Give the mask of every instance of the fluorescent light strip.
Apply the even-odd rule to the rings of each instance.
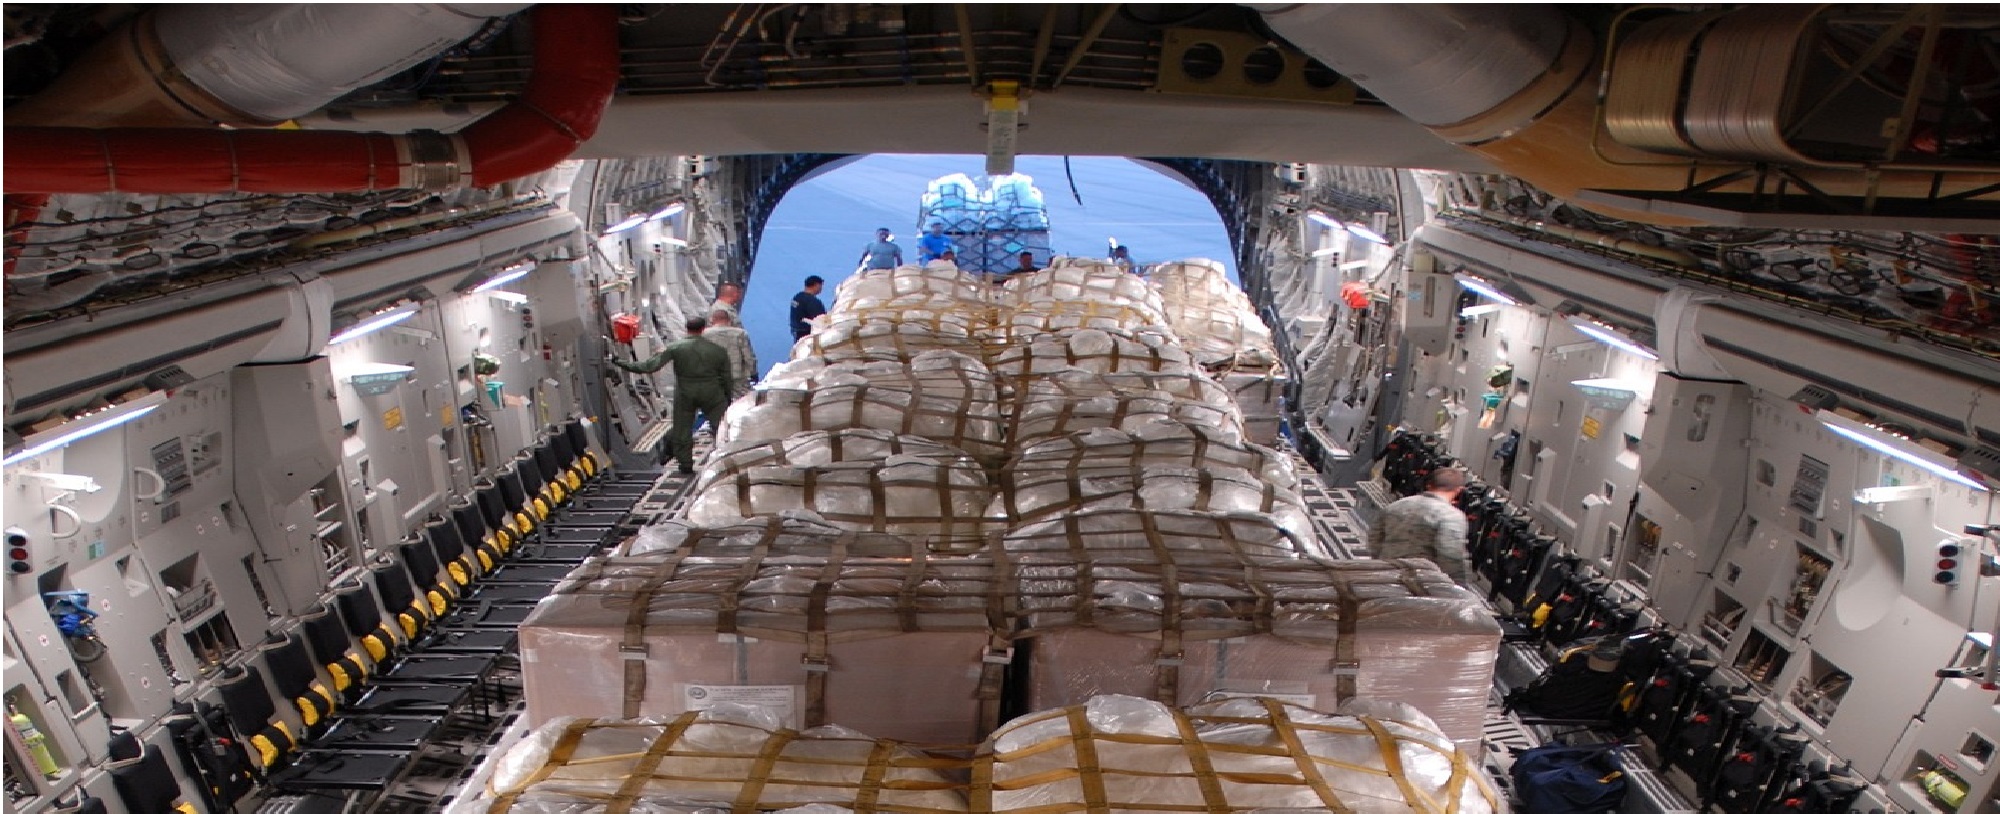
[[[1957,472],[1954,465],[1934,460],[1931,456],[1943,457],[1929,450],[1917,447],[1911,442],[1822,410],[1817,415],[1818,420],[1830,430],[1876,452],[1910,464],[1944,479],[1981,491],[1989,491],[1985,486]]]
[[[1315,259],[1323,258],[1329,256],[1338,255],[1341,250],[1337,247],[1327,247],[1312,252],[1309,256]]]
[[[529,299],[528,295],[513,292],[503,291],[487,291],[486,294],[490,297],[517,305],[528,303]]]
[[[1612,329],[1584,320],[1572,319],[1570,324],[1578,331],[1604,344],[1649,360],[1657,361],[1659,357],[1656,353],[1620,335]]]
[[[648,216],[642,215],[633,215],[618,223],[605,229],[603,234],[608,235],[614,234],[628,230],[648,221]]]
[[[1344,224],[1340,221],[1320,212],[1313,211],[1307,213],[1306,217],[1310,220],[1329,229],[1340,229],[1344,228]]]
[[[413,304],[406,304],[388,312],[376,315],[354,325],[334,336],[328,342],[329,346],[342,343],[406,320],[417,313],[417,306]]]
[[[678,238],[668,237],[663,237],[659,239],[663,245],[672,246],[680,248],[685,248],[689,245],[687,241]]]
[[[1390,241],[1382,235],[1367,227],[1357,224],[1350,223],[1345,227],[1348,232],[1364,240],[1381,245],[1389,245]]]
[[[165,399],[165,395],[155,393],[140,402],[126,403],[76,421],[81,422],[95,422],[88,425],[66,431],[49,440],[33,444],[20,451],[0,460],[0,465],[10,465],[55,449],[89,436],[97,434],[140,418],[158,408]],[[141,403],[147,400],[153,401],[133,409],[131,405]],[[110,416],[103,419],[97,416]]]
[[[1492,300],[1504,305],[1520,305],[1518,301],[1497,289],[1489,283],[1474,277],[1464,276],[1459,276],[1455,278],[1459,285],[1487,299]]]
[[[505,271],[475,287],[471,292],[476,293],[485,292],[516,280],[535,270],[538,266],[534,263],[529,262]]]
[[[685,204],[681,202],[676,202],[652,214],[647,220],[650,221],[659,221],[682,213],[685,209]]]
[[[1470,306],[1460,309],[1459,317],[1476,317],[1501,311],[1505,306],[1499,303],[1486,303],[1479,305]]]

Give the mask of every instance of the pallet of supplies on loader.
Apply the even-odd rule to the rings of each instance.
[[[986,539],[936,539],[921,541],[893,534],[843,529],[816,518],[789,513],[722,527],[701,526],[682,519],[664,519],[648,524],[620,542],[610,555],[618,557],[635,557],[665,554],[682,548],[701,549],[711,556],[763,557],[775,555],[825,558],[837,551],[875,551],[900,550],[913,544],[923,544],[924,556],[976,554],[986,550]]]
[[[700,525],[725,526],[760,517],[805,512],[840,528],[897,533],[919,539],[979,539],[989,525],[984,514],[994,495],[983,466],[961,450],[903,435],[912,443],[894,445],[905,451],[880,457],[818,463],[757,463],[750,459],[765,457],[785,441],[732,450],[703,470],[686,504],[686,518]],[[841,430],[833,433],[813,432],[791,436],[811,441],[839,440],[842,433],[882,431]]]
[[[947,319],[904,320],[909,314],[870,313],[831,320],[824,316],[816,319],[813,333],[796,341],[791,352],[791,359],[819,358],[828,361],[850,361],[907,360],[927,351],[944,350],[976,356],[984,352],[985,345],[970,325]]]
[[[1220,384],[1200,373],[1099,373],[1073,369],[1017,381],[1012,399],[1013,409],[1006,417],[1008,440],[1018,446],[1051,437],[1100,428],[1132,430],[1164,420],[1205,427],[1216,437],[1229,444],[1243,443],[1243,428],[1240,412]]]
[[[1079,369],[1098,373],[1139,372],[1187,373],[1199,370],[1171,335],[1159,330],[1143,329],[1132,331],[1084,328],[1055,333],[1041,333],[1018,340],[992,353],[991,370],[1006,381]]]

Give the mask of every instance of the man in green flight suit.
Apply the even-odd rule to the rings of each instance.
[[[670,453],[678,460],[680,474],[693,473],[693,434],[697,410],[712,424],[717,424],[729,402],[730,356],[724,348],[701,336],[707,325],[707,319],[695,316],[686,321],[687,337],[669,344],[651,358],[637,362],[628,362],[613,358],[609,360],[616,366],[632,372],[653,373],[672,362],[676,378],[671,429],[667,441]]]

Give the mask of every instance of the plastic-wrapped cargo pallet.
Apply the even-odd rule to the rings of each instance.
[[[1098,428],[1131,430],[1164,420],[1204,427],[1215,437],[1227,443],[1242,443],[1244,433],[1239,411],[1221,385],[1199,373],[1147,373],[1143,372],[1101,373],[1071,369],[1017,382],[1009,416],[1008,439],[1018,447],[1044,438]]]
[[[1071,368],[1101,373],[1130,372],[1199,372],[1198,367],[1170,334],[1154,328],[1128,332],[1087,328],[1054,333],[1041,333],[1010,343],[993,354],[991,366],[994,373],[1009,381],[1024,376],[1058,373]]]
[[[1271,332],[1258,316],[1254,306],[1241,289],[1229,281],[1222,265],[1214,260],[1191,259],[1160,264],[1149,270],[1148,280],[1159,293],[1170,327],[1202,365],[1217,366],[1238,362],[1240,354],[1260,355],[1267,359],[1274,358]]]
[[[872,428],[921,437],[962,449],[984,462],[995,461],[1003,454],[1000,413],[1000,394],[991,372],[975,359],[947,351],[930,351],[914,356],[908,364],[889,362],[850,362],[823,364],[816,360],[798,360],[776,370],[757,389],[731,406],[718,429],[717,449],[724,452],[781,439],[802,431]]]
[[[858,272],[836,286],[834,314],[868,309],[907,297],[918,297],[943,305],[957,305],[967,309],[982,309],[992,305],[992,286],[969,274],[949,266],[931,266],[906,265],[890,269],[877,269]]]
[[[502,754],[482,796],[452,810],[453,814],[580,814],[592,812],[764,811],[816,804],[860,811],[965,812],[962,784],[943,772],[957,763],[928,757],[902,745],[839,727],[818,727],[797,733],[760,708],[725,705],[675,716],[616,721],[565,717],[550,721]]]
[[[1325,714],[1267,699],[1241,698],[1204,703],[1182,713],[1153,702],[1122,696],[1103,696],[1080,705],[1022,716],[997,732],[975,760],[969,803],[975,811],[1346,811],[1368,814],[1417,811],[1494,814],[1501,806],[1472,763],[1414,713],[1392,718]]]
[[[913,436],[899,436],[879,430],[808,431],[760,445],[736,448],[708,461],[686,504],[686,518],[704,526],[727,526],[752,518],[807,511],[835,526],[857,530],[892,532],[922,539],[979,539],[987,526],[981,515],[994,494],[981,465],[961,450]]]
[[[1162,264],[1150,270],[1148,281],[1159,290],[1170,326],[1190,355],[1222,383],[1239,405],[1249,439],[1258,443],[1274,443],[1279,433],[1282,395],[1288,383],[1269,330],[1242,291],[1228,279],[1222,265],[1212,260],[1196,259]]]
[[[699,526],[684,520],[666,519],[645,526],[621,541],[611,554],[616,557],[642,557],[663,555],[684,548],[701,550],[713,556],[739,556],[760,560],[774,556],[797,558],[827,557],[841,551],[883,552],[888,551],[911,551],[912,544],[921,545],[924,556],[976,554],[986,550],[985,540],[944,540],[914,541],[898,535],[842,529],[820,520],[801,516],[778,516],[722,527]]]
[[[1159,291],[1141,278],[1109,262],[1088,258],[1063,257],[1054,259],[1049,267],[1035,273],[1010,277],[1005,284],[1005,292],[1016,308],[1026,308],[1037,302],[1071,302],[1086,301],[1134,309],[1151,317],[1149,324],[1164,325],[1165,312]]]
[[[1001,664],[989,654],[1005,651],[1008,624],[1000,563],[990,556],[934,556],[924,544],[885,537],[858,538],[836,535],[813,545],[750,549],[712,540],[648,556],[593,559],[567,577],[520,627],[519,640],[528,717],[537,724],[565,715],[626,718],[686,712],[720,702],[749,703],[777,710],[784,725],[794,729],[831,723],[864,724],[879,734],[913,742],[958,743],[976,741],[996,723]]]
[[[1327,711],[1354,697],[1407,702],[1431,716],[1449,737],[1469,747],[1479,742],[1501,631],[1475,596],[1456,586],[1432,564],[1419,560],[1320,562],[1237,555],[1164,546],[1104,548],[1104,533],[1079,534],[1066,551],[1054,545],[1065,537],[1053,521],[1024,529],[1004,541],[1021,586],[1022,637],[1029,641],[1027,704],[1032,709],[1048,709],[1106,693],[1142,695],[1173,704],[1192,704],[1214,691],[1271,694]]]
[[[1261,514],[1296,537],[1309,538],[1315,533],[1305,506],[1295,489],[1272,484],[1248,469],[1211,465],[1205,467],[1134,464],[1129,457],[1092,458],[1072,467],[1028,469],[1016,466],[1007,469],[1008,488],[993,500],[987,514],[996,521],[1018,524],[1038,521],[1057,514],[1087,509],[1187,510],[1200,512]]]
[[[978,356],[984,352],[985,345],[971,327],[943,318],[925,321],[905,320],[903,315],[884,313],[871,313],[857,316],[847,316],[816,328],[815,332],[794,342],[791,359],[798,360],[816,358],[829,362],[854,361],[907,360],[925,352],[940,350]]]
[[[1298,476],[1290,459],[1267,447],[1230,442],[1211,428],[1163,418],[1137,423],[1127,429],[1099,428],[1040,439],[1020,446],[1011,462],[1001,473],[1004,479],[1032,476],[1045,471],[1080,469],[1093,460],[1126,461],[1135,466],[1160,466],[1225,467],[1252,471],[1279,488],[1296,491],[1299,487]]]

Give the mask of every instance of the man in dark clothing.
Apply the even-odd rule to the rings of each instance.
[[[693,473],[693,433],[697,410],[710,424],[717,424],[728,404],[731,361],[726,349],[700,336],[707,327],[707,319],[695,317],[686,320],[687,337],[667,345],[659,353],[644,361],[628,362],[614,358],[610,360],[617,367],[637,373],[654,373],[669,363],[673,364],[676,378],[671,429],[668,436],[669,453],[678,460],[680,474]]]
[[[811,326],[808,321],[828,312],[826,307],[818,296],[823,287],[823,280],[820,276],[815,275],[805,278],[803,290],[793,297],[790,312],[790,328],[795,341],[803,338],[811,333]]]

